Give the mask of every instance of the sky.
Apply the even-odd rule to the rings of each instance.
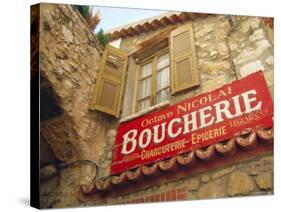
[[[97,27],[95,31],[98,32],[101,28],[105,31],[117,27],[133,22],[147,18],[159,15],[167,11],[152,10],[136,9],[119,8],[109,7],[103,7],[93,6],[93,10],[94,14],[97,10],[100,10],[101,16],[101,21]]]

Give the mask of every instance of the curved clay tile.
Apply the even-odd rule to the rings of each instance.
[[[169,18],[166,17],[166,16],[162,18],[161,17],[160,21],[163,25],[167,25],[172,24],[172,23]]]
[[[115,33],[110,34],[110,39],[113,40],[119,37],[120,36],[120,32],[118,31],[113,32]]]
[[[231,156],[235,154],[237,150],[236,142],[235,138],[233,138],[231,139],[225,143],[219,143],[215,144],[215,149],[219,154],[220,155],[226,157]]]
[[[200,149],[196,150],[195,152],[197,157],[202,160],[204,161],[211,160],[215,155],[215,150],[214,145],[209,145],[211,146],[208,146],[206,150]]]
[[[117,39],[121,37],[124,38],[130,35],[131,36],[152,30],[155,30],[163,26],[166,26],[172,24],[183,23],[188,20],[196,20],[194,19],[198,17],[200,18],[204,18],[208,16],[208,14],[195,13],[181,12],[182,13],[171,14],[170,16],[166,15],[164,16],[156,17],[152,20],[153,19],[146,20],[146,22],[140,21],[135,27],[135,23],[131,25],[127,25],[123,26],[124,28],[119,27],[114,31],[113,32],[114,28],[111,32],[107,33],[110,35],[111,40]],[[116,32],[120,32],[117,35]]]
[[[112,184],[115,185],[120,185],[124,184],[127,180],[127,177],[126,172],[121,173],[119,176],[112,176],[111,181]]]
[[[272,129],[264,130],[266,129],[262,129],[257,131],[258,136],[262,142],[267,143],[272,143],[273,141],[274,134],[274,130]]]
[[[152,28],[151,24],[150,24],[147,22],[143,24],[144,31],[147,32],[151,30]]]
[[[177,161],[177,163],[183,166],[188,166],[192,165],[192,164],[195,160],[195,152],[193,151],[185,154],[179,155],[176,157]]]
[[[133,27],[129,27],[127,30],[128,34],[131,36],[133,36],[137,34],[137,32]]]
[[[154,29],[158,29],[158,28],[163,26],[163,24],[158,20],[156,19],[152,21],[151,24]]]
[[[142,178],[142,171],[140,167],[138,168],[137,169],[133,171],[134,170],[128,170],[127,173],[126,171],[127,175],[128,180],[136,182],[140,181]]]
[[[187,13],[188,18],[193,21],[194,19],[195,21],[195,14],[193,13]]]
[[[251,134],[249,133],[253,132],[253,128],[246,128],[241,131],[236,133],[234,133],[233,137],[237,137],[242,136],[247,134]]]
[[[257,134],[256,132],[252,132],[250,135],[245,138],[244,138],[240,136],[239,136],[236,138],[236,142],[238,146],[245,150],[249,150],[255,148],[257,144]]]
[[[98,180],[96,181],[95,185],[97,189],[97,190],[102,191],[106,191],[111,189],[112,185],[110,177],[107,177],[109,178]]]
[[[175,24],[179,22],[180,20],[176,14],[174,14],[170,16],[169,19],[173,24]]]
[[[160,170],[165,171],[175,170],[177,166],[176,159],[176,157],[173,157],[167,160],[163,160],[158,162],[158,163]]]
[[[95,185],[97,184],[93,183],[93,184],[89,185],[81,185],[80,188],[83,193],[88,193],[86,194],[95,193],[97,190]]]
[[[178,16],[180,20],[182,23],[186,21],[188,18],[188,13],[184,12],[181,12]]]
[[[120,32],[121,37],[126,37],[127,35],[127,31],[124,29],[123,28]]]
[[[158,172],[158,163],[154,163],[153,165],[149,167],[150,166],[145,166],[145,165],[141,167],[142,171],[142,175],[143,174],[146,176],[156,175]]]
[[[256,147],[259,140],[270,145],[273,140],[274,134],[273,129],[267,129],[269,130],[261,129],[262,130],[251,129],[251,133],[249,133],[249,128],[238,136],[224,143],[223,142],[208,146],[207,148],[201,149],[187,153],[182,154],[163,161],[156,162],[152,165],[148,166],[147,165],[141,166],[134,170],[129,170],[124,172],[117,176],[110,176],[104,179],[100,179],[95,181],[92,185],[81,185],[80,188],[82,195],[81,199],[87,201],[89,197],[86,195],[94,194],[105,191],[111,190],[114,186],[123,185],[129,182],[141,182],[143,178],[148,177],[153,177],[157,176],[161,174],[160,170],[164,171],[168,171],[175,170],[178,165],[185,166],[190,166],[196,159],[195,155],[204,162],[207,163],[214,157],[216,153],[222,156],[231,156],[241,149],[244,150],[250,150]],[[243,133],[248,132],[247,135]]]
[[[138,33],[138,34],[142,33],[144,29],[143,29],[142,25],[138,24],[135,28],[135,29]]]
[[[246,128],[240,132],[240,135],[248,134],[255,131],[255,129],[251,128]]]
[[[104,185],[105,179],[97,179],[99,180],[95,181],[95,188],[98,190],[102,190],[102,189]]]
[[[205,18],[210,14],[204,13],[193,13],[196,17]]]

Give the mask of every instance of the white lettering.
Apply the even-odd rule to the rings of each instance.
[[[182,130],[182,128],[177,128],[177,130],[174,134],[173,132],[174,124],[175,122],[180,123],[181,121],[181,119],[179,118],[174,118],[176,119],[172,119],[168,125],[168,136],[171,138],[177,137],[181,132]]]
[[[212,108],[211,106],[208,106],[199,110],[200,118],[200,128],[203,128],[209,126],[213,124],[215,118],[213,117],[212,116],[210,112],[211,112]],[[206,119],[208,118],[211,117],[211,120],[210,118],[209,122],[206,123]],[[209,112],[207,113],[204,112]]]
[[[159,127],[160,125],[157,125],[153,127],[154,131],[153,140],[153,142],[157,144],[162,142],[164,140],[165,136],[165,130],[166,122],[165,122],[161,124],[161,132],[160,138],[158,138],[159,136],[158,137],[159,131]]]
[[[225,114],[226,117],[230,119],[231,118],[233,118],[233,114],[232,116],[229,110],[230,103],[228,102],[230,101],[224,100],[220,102],[219,102],[215,104],[214,104],[216,115],[216,122],[214,123],[218,123],[223,121],[222,114]],[[222,106],[224,107],[221,107]]]
[[[197,119],[196,117],[197,111],[195,111],[189,114],[185,114],[183,117],[184,123],[184,130],[183,134],[188,134],[186,133],[190,132],[189,126],[191,123],[192,129],[191,127],[191,131],[193,131],[197,129],[198,129],[197,123]],[[189,115],[191,115],[191,120],[189,120]]]
[[[260,109],[261,107],[262,102],[260,100],[255,106],[251,107],[251,103],[256,101],[257,100],[255,96],[256,94],[256,90],[252,89],[252,90],[242,93],[241,96],[243,97],[245,106],[245,112],[243,113],[249,113]],[[254,95],[254,96],[250,98],[250,95]]]
[[[137,144],[137,142],[135,138],[137,134],[137,130],[136,129],[132,129],[134,130],[131,130],[124,135],[123,136],[123,144],[121,153],[124,154],[128,154],[132,153],[135,149]],[[127,149],[130,142],[131,146],[131,149],[127,150],[129,149]]]
[[[231,98],[233,99],[233,100],[236,113],[235,115],[234,113],[234,117],[236,117],[242,115],[243,113],[241,110],[241,105],[240,107],[239,99],[240,95],[238,95]]]
[[[151,136],[151,131],[150,129],[146,129],[142,131],[139,137],[139,144],[140,148],[144,148],[148,146],[150,144],[152,135]],[[144,141],[144,137],[146,141],[145,143]]]

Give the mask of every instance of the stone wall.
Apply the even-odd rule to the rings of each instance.
[[[111,204],[136,203],[149,202],[159,202],[163,200],[169,201],[188,200],[222,198],[237,196],[254,195],[260,195],[273,194],[273,157],[272,154],[261,156],[246,162],[239,163],[219,169],[209,171],[198,175],[187,177],[183,179],[147,189],[142,191],[109,199],[104,203]]]
[[[253,17],[245,17],[233,16],[233,22],[232,33],[230,33],[228,40],[233,62],[237,73],[237,78],[241,78],[250,74],[255,70],[262,70],[264,74],[267,84],[273,98],[273,86],[274,64],[274,52],[273,43],[272,39],[268,37],[267,28],[263,23],[261,18]]]
[[[100,60],[103,50],[95,36],[83,18],[73,6],[57,4],[46,4],[42,3],[40,7],[40,74],[51,88],[57,101],[63,112],[61,116],[57,117],[41,122],[41,134],[51,147],[55,156],[59,159],[60,163],[41,168],[41,178],[42,178],[40,191],[41,201],[41,207],[45,208],[54,207],[67,207],[80,205],[76,194],[80,184],[89,184],[96,176],[100,177],[108,175],[111,156],[111,147],[115,138],[115,131],[110,130],[116,128],[117,120],[103,113],[88,110],[91,99]]]
[[[192,96],[196,95],[196,94],[209,91],[219,87],[236,79],[236,71],[232,64],[232,60],[230,51],[228,45],[227,38],[230,32],[231,27],[227,16],[223,15],[216,15],[200,20],[194,22],[194,29],[195,43],[197,52],[198,64],[201,80],[200,86],[194,90]]]
[[[200,86],[177,94],[171,97],[170,101],[171,105],[183,100],[214,89],[235,80],[250,74],[254,70],[260,70],[264,71],[264,75],[268,84],[271,94],[273,94],[273,68],[274,70],[273,47],[271,41],[268,37],[265,26],[258,17],[220,15],[210,15],[206,18],[197,18],[192,22],[194,30],[194,36],[197,56],[197,60],[201,81]],[[132,89],[132,84],[136,79],[135,71],[137,66],[131,58],[130,63],[131,68],[128,69],[126,86],[130,89],[125,89],[125,98],[123,103],[122,118],[125,118],[133,113],[133,104],[130,103],[135,101]],[[120,48],[129,53],[135,50],[138,44],[144,40],[170,27],[166,26],[154,31],[143,33],[139,35],[122,39]],[[184,24],[175,24],[177,28]],[[131,90],[129,95],[128,90]]]

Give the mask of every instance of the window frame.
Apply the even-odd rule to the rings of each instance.
[[[136,112],[140,112],[144,110],[139,110],[139,105],[140,101],[150,98],[150,105],[147,109],[150,107],[154,106],[161,103],[162,102],[156,103],[157,97],[157,93],[168,88],[170,88],[170,92],[172,95],[171,88],[171,62],[170,49],[168,45],[167,47],[163,48],[144,59],[137,65],[137,76],[136,91],[135,106],[134,111]],[[157,91],[157,74],[159,70],[157,70],[157,66],[158,58],[166,54],[170,55],[169,56],[169,65],[164,67],[160,70],[162,70],[167,67],[169,67],[169,86],[167,86]],[[146,97],[140,98],[139,97],[140,81],[149,77],[151,77],[151,95]],[[149,75],[141,79],[141,75],[142,67],[147,64],[150,64],[148,63],[152,63],[152,68],[151,75]]]

